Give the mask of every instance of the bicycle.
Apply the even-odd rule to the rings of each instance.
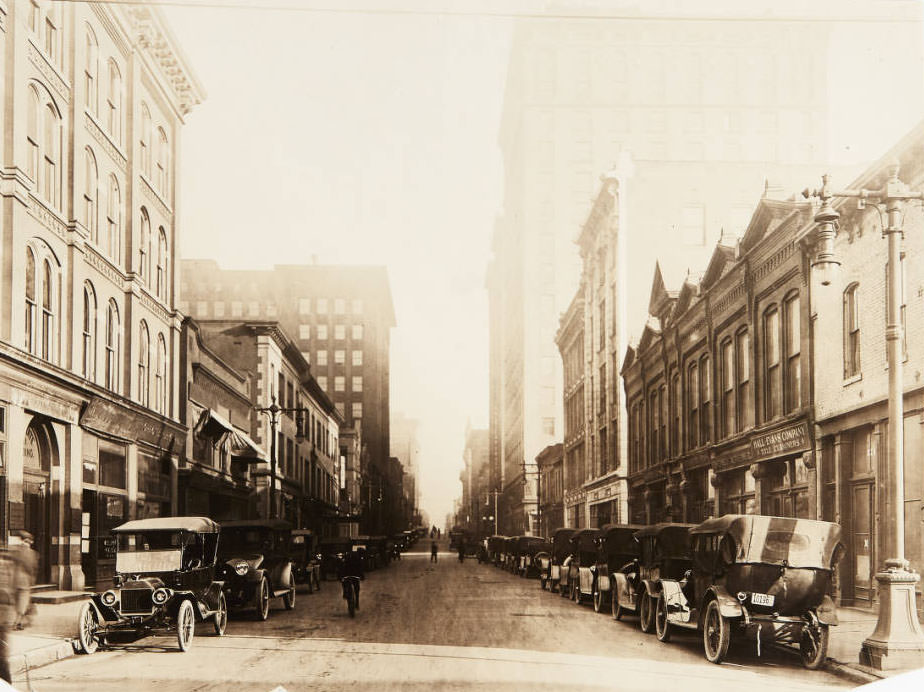
[[[341,580],[343,588],[343,598],[347,601],[347,605],[350,617],[355,617],[355,612],[359,607],[359,584],[360,578],[356,576],[344,576]]]

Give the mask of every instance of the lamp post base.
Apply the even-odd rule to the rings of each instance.
[[[915,596],[915,585],[919,580],[919,574],[909,570],[907,560],[886,560],[886,570],[876,574],[876,579],[879,584],[880,609],[875,631],[863,642],[859,656],[860,663],[876,670],[898,670],[924,667],[924,637],[917,616]]]

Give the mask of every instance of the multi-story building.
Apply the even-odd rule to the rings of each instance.
[[[587,419],[585,397],[585,300],[583,291],[577,291],[567,311],[562,316],[556,340],[561,356],[563,373],[563,414],[564,425],[563,460],[563,526],[582,528],[586,526],[586,492],[583,486],[586,475],[586,443]]]
[[[115,563],[109,529],[129,518],[167,514],[175,510],[173,488],[186,430],[179,418],[177,378],[180,319],[175,310],[176,189],[178,140],[184,117],[205,95],[160,12],[150,7],[79,3],[38,3],[14,0],[0,10],[4,95],[1,115],[5,136],[0,146],[4,179],[0,233],[5,260],[0,271],[3,299],[0,314],[0,429],[3,463],[0,472],[0,541],[5,542],[11,530],[24,529],[33,534],[38,557],[37,581],[76,589],[108,579]]]
[[[363,452],[362,434],[360,428],[343,425],[340,430],[340,495],[338,531],[338,535],[354,537],[359,535],[359,521],[361,517],[362,503],[362,474],[365,463]]]
[[[679,275],[687,266],[704,266],[722,228],[743,227],[766,178],[791,189],[800,189],[806,176],[814,177],[829,160],[828,132],[843,132],[844,109],[856,110],[853,84],[878,80],[883,62],[900,74],[895,83],[914,82],[904,114],[920,112],[923,90],[915,72],[923,42],[915,27],[921,8],[911,3],[864,2],[807,4],[786,1],[775,4],[773,21],[765,21],[764,8],[719,1],[697,6],[701,16],[684,16],[675,3],[647,3],[631,16],[600,18],[599,3],[561,0],[548,4],[548,11],[568,14],[568,19],[523,18],[516,21],[507,78],[499,142],[504,160],[504,202],[492,242],[494,255],[488,273],[490,323],[490,427],[500,482],[521,515],[529,513],[513,476],[546,445],[561,437],[561,371],[550,342],[561,312],[572,298],[581,271],[577,256],[567,251],[585,215],[599,175],[621,159],[632,163],[620,168],[621,224],[625,231],[627,326],[643,324],[649,273],[659,247],[681,249],[661,261],[667,276]],[[852,47],[859,41],[876,51],[878,61],[856,61]]]
[[[637,346],[627,351],[622,370],[628,405],[628,444],[629,521],[645,524],[663,520],[696,522],[724,513],[750,513],[815,518],[815,457],[813,449],[809,295],[808,265],[799,238],[803,226],[811,220],[810,203],[761,199],[740,241],[722,238],[702,276],[688,275],[677,291],[669,290],[656,267],[649,305],[650,314]]]
[[[414,516],[419,512],[419,483],[420,447],[417,432],[420,422],[416,419],[409,418],[400,412],[394,412],[390,419],[390,446],[391,454],[399,459],[404,470],[403,485],[406,500]]]
[[[390,453],[389,374],[390,329],[396,324],[386,270],[382,267],[312,265],[279,265],[268,271],[242,270],[224,270],[211,260],[183,260],[181,264],[181,308],[198,319],[260,319],[277,320],[296,342],[320,386],[327,394],[346,423],[362,429],[362,440],[369,453],[369,464],[364,474],[362,533],[383,533],[385,528],[384,508],[395,503],[372,501],[384,491],[386,467]]]
[[[463,453],[464,466],[460,474],[462,485],[462,499],[456,523],[468,530],[480,535],[486,535],[493,532],[493,521],[488,519],[488,515],[493,515],[493,500],[490,494],[491,489],[489,481],[490,476],[489,439],[487,429],[474,429],[467,423],[465,434],[465,447]]]
[[[319,535],[336,535],[340,500],[340,427],[344,420],[311,375],[308,364],[295,344],[275,321],[205,320],[198,321],[201,332],[210,349],[237,371],[248,373],[252,381],[251,404],[253,415],[251,437],[262,453],[249,455],[259,464],[251,471],[255,486],[257,515],[266,518],[283,518],[300,527],[312,528]],[[274,404],[284,410],[274,416],[269,410]]]
[[[539,516],[538,535],[548,537],[557,529],[564,526],[564,506],[563,502],[564,482],[563,443],[556,443],[545,448],[536,458],[536,464],[539,475]]]

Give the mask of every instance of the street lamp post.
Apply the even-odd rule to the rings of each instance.
[[[888,434],[889,472],[886,479],[886,497],[891,499],[890,522],[893,528],[892,558],[885,560],[884,569],[875,576],[879,585],[879,613],[875,630],[862,644],[859,662],[881,670],[924,666],[924,637],[916,614],[915,586],[920,576],[911,570],[905,555],[904,525],[903,374],[901,312],[901,247],[904,202],[924,199],[924,193],[910,190],[898,177],[899,166],[896,162],[890,167],[889,176],[884,186],[877,191],[868,189],[833,191],[828,187],[829,176],[823,176],[823,186],[817,190],[804,190],[803,195],[807,198],[814,196],[822,201],[814,219],[819,225],[816,244],[816,257],[812,264],[820,270],[822,285],[828,285],[839,263],[834,256],[834,240],[840,214],[831,206],[830,199],[837,197],[857,198],[862,209],[868,201],[886,208],[886,225],[882,230],[888,241],[887,321],[885,331],[889,370],[888,413]]]
[[[278,518],[278,510],[275,491],[277,472],[277,431],[280,413],[295,413],[297,416],[311,411],[303,407],[281,407],[277,405],[275,395],[272,395],[270,407],[255,407],[255,410],[268,415],[271,429],[271,438],[270,453],[271,471],[269,495],[269,514],[268,518]],[[302,423],[298,422],[297,427],[297,437],[303,440],[304,434]]]

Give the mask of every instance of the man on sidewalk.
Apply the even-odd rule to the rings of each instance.
[[[22,629],[28,624],[27,620],[34,611],[31,601],[31,588],[33,583],[36,560],[32,545],[32,535],[25,531],[17,531],[10,538],[18,538],[19,542],[0,554],[0,679],[11,684],[12,678],[9,663],[9,633],[11,629]]]

